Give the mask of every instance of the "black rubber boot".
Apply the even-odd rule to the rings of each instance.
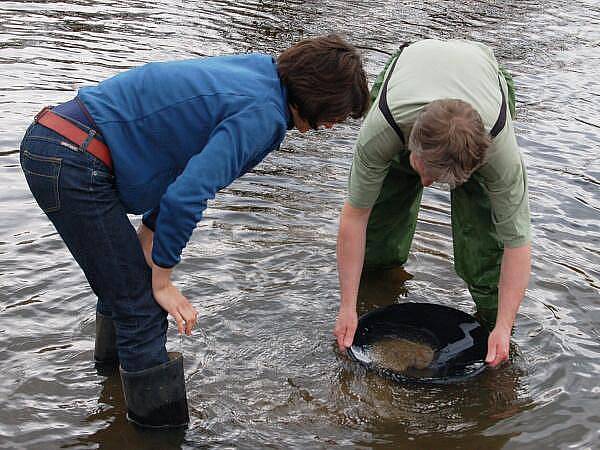
[[[121,377],[127,410],[127,416],[128,420],[142,427],[157,428],[165,428],[186,427],[189,422],[189,417],[185,386],[182,354],[177,352],[169,352],[169,362],[142,371],[130,372],[121,369]]]
[[[119,363],[116,344],[116,333],[113,319],[98,312],[96,314],[96,334],[94,355],[95,365],[97,370],[100,375],[109,375],[116,372],[119,366]]]

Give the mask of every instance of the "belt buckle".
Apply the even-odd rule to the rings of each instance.
[[[34,122],[38,122],[41,117],[53,108],[50,106],[46,106],[39,112],[38,112],[34,118]]]

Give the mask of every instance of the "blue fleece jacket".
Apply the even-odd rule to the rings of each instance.
[[[152,63],[124,72],[93,87],[81,88],[79,95],[110,148],[119,195],[128,213],[146,213],[145,222],[155,227],[152,258],[160,267],[172,267],[180,261],[180,256],[204,210],[209,199],[213,199],[217,191],[225,187],[256,165],[282,142],[290,122],[286,91],[280,80],[274,59],[267,55],[250,54],[161,63]]]

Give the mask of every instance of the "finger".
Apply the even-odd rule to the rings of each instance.
[[[494,367],[494,368],[500,365],[500,363],[502,363],[504,359],[501,354],[497,353],[496,356],[496,357],[492,363],[492,367]]]
[[[198,311],[190,305],[190,311],[191,317],[188,323],[189,323],[189,334],[191,334],[192,330],[193,330],[197,323],[198,313]]]
[[[198,323],[198,319],[199,313],[196,309],[193,309],[193,313],[192,328],[195,328]]]
[[[197,314],[195,313],[194,312],[191,319],[189,322],[189,334],[191,335],[192,330],[194,329],[197,323]]]
[[[194,325],[196,316],[196,312],[189,302],[186,301],[181,303],[178,307],[178,311],[185,323],[185,331],[186,335],[190,335]]]
[[[342,335],[338,335],[337,338],[337,342],[339,350],[342,352],[344,351],[343,341],[343,337]]]
[[[187,331],[186,329],[188,335],[191,335],[192,331],[194,328],[196,324],[196,317],[194,314],[191,319],[188,321],[186,321],[187,329]]]
[[[333,335],[337,337],[338,335],[339,337],[339,334],[340,330],[338,325],[337,322],[333,330]]]
[[[337,341],[339,341],[340,331],[339,320],[336,320],[336,322],[333,330],[333,334],[336,338]]]
[[[179,312],[178,311],[174,311],[172,314],[173,318],[176,320],[178,329],[178,333],[181,334],[184,332],[184,322],[183,318]]]
[[[498,353],[497,352],[496,365],[499,365],[505,361],[508,360],[508,352],[502,349]]]
[[[487,355],[485,359],[485,362],[492,365],[496,358],[496,346],[492,344],[488,346],[488,351]]]
[[[344,335],[341,331],[337,330],[336,329],[336,333],[337,343],[340,351],[343,352],[344,350]]]
[[[347,327],[345,333],[344,342],[344,346],[347,348],[351,347],[353,342],[354,332],[353,328]]]
[[[190,327],[192,318],[190,316],[186,311],[180,310],[180,314],[183,319],[184,323],[184,331],[186,335],[190,335]]]
[[[186,335],[190,336],[191,334],[191,332],[194,326],[194,320],[193,318],[189,318],[185,320],[185,331]]]
[[[508,358],[508,355],[506,351],[504,351],[502,347],[498,344],[495,348],[495,356],[492,362],[491,361],[491,366],[495,368]]]

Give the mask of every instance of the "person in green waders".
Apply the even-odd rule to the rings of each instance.
[[[494,367],[508,358],[511,329],[528,283],[530,270],[530,223],[526,171],[516,140],[512,120],[514,113],[514,90],[511,76],[499,66],[490,48],[480,43],[460,40],[425,40],[401,48],[390,60],[376,81],[372,91],[373,104],[362,126],[355,150],[349,181],[348,195],[341,214],[338,238],[338,265],[341,295],[340,307],[334,332],[341,350],[351,346],[357,325],[356,301],[362,270],[381,269],[402,265],[406,262],[414,233],[423,187],[438,182],[451,188],[451,214],[455,267],[459,276],[466,281],[480,316],[487,318],[493,329],[490,334],[486,362]]]

